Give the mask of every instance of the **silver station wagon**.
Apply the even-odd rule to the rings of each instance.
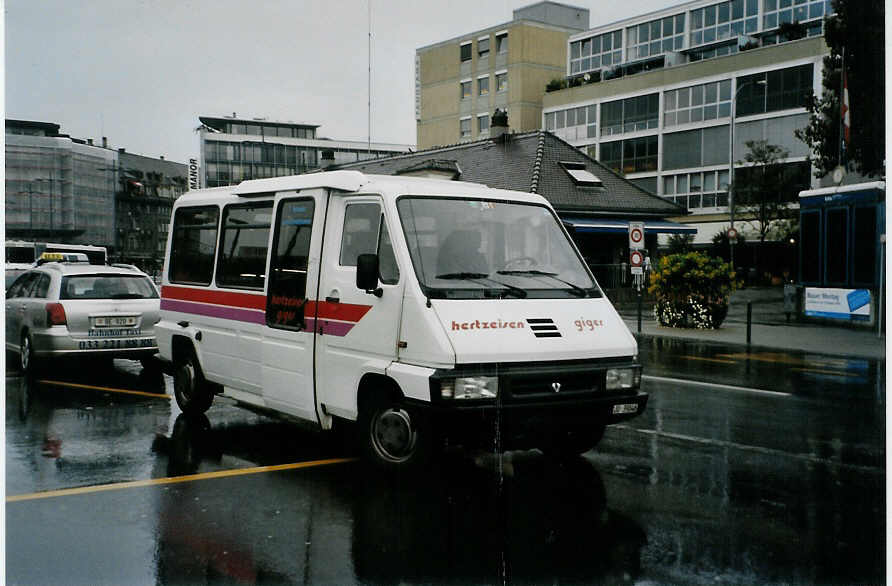
[[[157,350],[154,327],[160,318],[160,301],[158,291],[148,276],[135,268],[74,263],[50,262],[29,270],[18,277],[6,290],[6,350],[20,354],[20,369],[25,372],[32,371],[47,358],[89,356],[118,357],[141,360],[145,366]]]

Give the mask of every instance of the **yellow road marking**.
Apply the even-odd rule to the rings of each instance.
[[[823,374],[844,377],[857,377],[862,376],[856,373],[843,372],[839,371],[835,371],[820,369],[798,368],[791,368],[792,371]]]
[[[759,352],[755,353],[745,353],[717,354],[719,357],[731,359],[747,360],[792,365],[817,365],[833,367],[844,367],[847,361],[836,359],[828,359],[818,360],[811,358],[807,360],[802,358],[790,356],[784,353],[766,352]]]
[[[701,361],[717,363],[728,364],[736,364],[738,361],[718,358],[701,357],[693,356],[682,356],[683,359],[690,360]]]
[[[338,458],[332,459],[268,466],[250,468],[226,470],[175,477],[170,477],[73,488],[9,496],[5,499],[7,503],[68,496],[134,488],[182,483],[208,479],[213,479],[298,469],[353,462],[356,458]]]
[[[152,397],[157,398],[172,399],[169,395],[165,394],[131,390],[82,384],[42,379],[37,381],[38,383],[47,384],[58,386],[101,391]]]

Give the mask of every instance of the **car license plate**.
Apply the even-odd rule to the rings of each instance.
[[[639,406],[635,403],[631,403],[629,404],[618,404],[613,406],[612,414],[617,414],[636,413]]]
[[[134,316],[108,316],[106,317],[99,317],[93,318],[93,323],[94,327],[124,327],[136,325],[138,319]]]

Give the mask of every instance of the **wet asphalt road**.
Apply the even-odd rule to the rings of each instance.
[[[29,382],[8,369],[6,381],[6,579],[8,584],[690,584],[885,583],[885,389],[882,363],[791,353],[743,353],[739,347],[706,346],[666,339],[644,339],[639,343],[650,402],[642,417],[609,428],[597,450],[565,462],[548,460],[539,451],[449,454],[425,471],[395,475],[376,474],[355,461],[353,451],[340,440],[245,411],[219,398],[203,420],[185,420],[168,394],[170,378],[142,371],[137,363],[116,360],[115,366],[54,369]]]

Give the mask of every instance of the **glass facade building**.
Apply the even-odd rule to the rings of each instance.
[[[722,225],[728,225],[728,186],[732,159],[737,181],[746,180],[746,142],[762,140],[786,150],[784,162],[803,190],[818,185],[810,171],[808,146],[795,137],[795,131],[807,125],[806,100],[811,93],[821,93],[823,58],[829,51],[822,38],[824,18],[831,13],[831,2],[800,0],[705,0],[682,4],[573,35],[568,42],[567,76],[577,88],[545,93],[542,126],[620,173],[643,188],[688,207],[687,222],[703,222],[696,242],[709,242]],[[795,206],[795,194],[790,193],[790,203]],[[732,142],[732,107],[734,123]]]
[[[323,151],[331,151],[335,165],[394,155],[412,150],[406,145],[384,144],[353,141],[341,141],[317,138],[317,125],[232,118],[200,117],[201,157],[204,188],[237,184],[244,180],[257,179],[300,174],[317,169],[322,165]]]

